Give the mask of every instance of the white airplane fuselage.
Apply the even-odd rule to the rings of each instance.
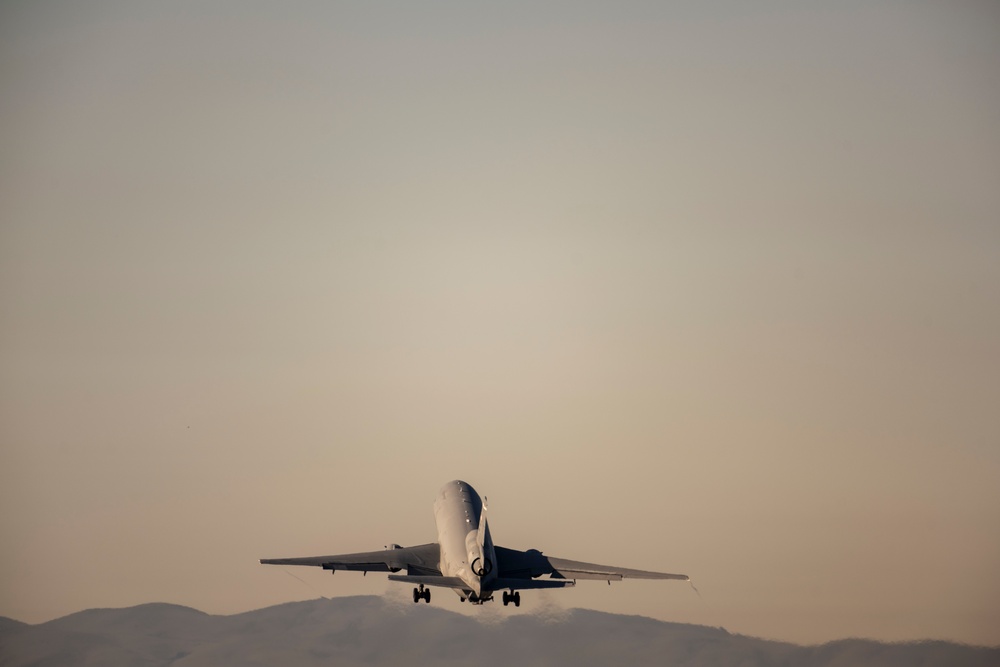
[[[489,585],[497,576],[495,565],[497,561],[493,544],[485,518],[484,505],[478,493],[467,483],[455,480],[442,487],[434,503],[434,513],[440,547],[440,559],[439,568],[443,576],[459,577],[474,594],[469,600],[481,602],[492,597],[492,591]]]

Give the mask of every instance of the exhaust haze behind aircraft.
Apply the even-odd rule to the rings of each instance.
[[[625,578],[690,580],[686,575],[655,572],[608,566],[545,556],[538,550],[519,551],[494,545],[487,521],[487,512],[479,495],[469,484],[455,479],[442,487],[434,504],[434,511],[438,542],[411,547],[393,545],[381,551],[336,555],[294,558],[260,559],[261,564],[319,566],[334,573],[338,570],[388,572],[390,580],[413,584],[413,602],[430,602],[430,586],[438,586],[453,589],[463,601],[479,604],[492,600],[495,591],[503,591],[502,599],[504,606],[521,604],[519,590],[569,587],[583,579],[619,581]]]

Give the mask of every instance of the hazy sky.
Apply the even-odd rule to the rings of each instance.
[[[480,614],[529,613],[543,605],[583,606],[802,642],[849,636],[1000,642],[1000,5],[992,2],[614,2],[122,2],[3,2],[0,22],[0,614],[35,623],[88,607],[167,601],[224,614],[317,595],[409,592],[384,578],[294,570],[304,584],[256,559],[354,551],[435,540],[431,503],[442,483],[460,477],[489,497],[492,532],[498,544],[570,558],[691,574],[702,600],[685,583],[589,583],[561,593],[526,593],[519,613],[496,605]],[[459,610],[458,598],[440,591],[433,603]]]

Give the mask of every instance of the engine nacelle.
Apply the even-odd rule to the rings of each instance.
[[[473,573],[480,577],[486,576],[492,572],[493,568],[493,563],[489,558],[483,557],[477,557],[472,561],[471,566]]]

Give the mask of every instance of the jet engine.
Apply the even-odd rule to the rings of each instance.
[[[488,558],[484,558],[476,557],[471,564],[471,568],[476,575],[480,577],[486,576],[492,572],[493,568],[493,562]]]

